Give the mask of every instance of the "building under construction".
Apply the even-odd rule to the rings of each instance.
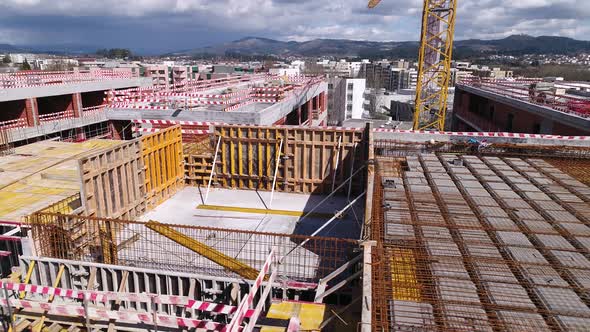
[[[6,144],[0,162],[0,211],[4,276],[0,299],[7,329],[16,330],[155,330],[268,331],[327,330],[400,331],[587,331],[590,324],[590,190],[588,137],[498,133],[419,132],[388,129],[323,127],[312,125],[245,125],[233,122],[200,124],[207,129],[191,128],[196,123],[172,119],[178,103],[186,103],[180,111],[195,117],[206,111],[230,119],[232,110],[200,109],[203,101],[230,100],[244,92],[250,99],[265,98],[248,89],[277,89],[272,106],[256,100],[234,101],[247,117],[267,119],[264,114],[278,114],[293,120],[305,109],[321,114],[324,106],[322,79],[308,78],[299,83],[292,81],[277,87],[236,83],[240,88],[203,97],[180,91],[170,97],[151,90],[144,101],[135,95],[140,89],[110,94],[106,112],[142,118],[120,120],[142,125],[141,136],[124,140],[93,139],[80,142],[44,141],[17,147]]]

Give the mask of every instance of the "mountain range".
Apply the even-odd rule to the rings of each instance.
[[[280,57],[295,56],[334,56],[372,58],[386,57],[415,58],[418,53],[419,43],[414,41],[400,42],[382,42],[335,39],[318,39],[302,42],[289,41],[287,42],[257,37],[247,37],[238,40],[211,46],[171,53],[170,55],[232,55],[255,56],[272,55]],[[544,54],[573,54],[583,52],[590,52],[590,41],[582,41],[564,37],[543,36],[535,37],[524,35],[514,35],[503,39],[491,40],[470,39],[455,42],[455,58],[462,58],[481,55],[497,54],[502,55]]]
[[[177,55],[202,56],[206,55],[221,56],[265,56],[272,55],[278,57],[317,57],[322,56],[374,58],[407,58],[411,59],[417,57],[419,43],[415,41],[387,42],[364,41],[340,39],[317,39],[303,42],[283,41],[258,37],[247,37],[238,40],[205,47],[190,49],[169,53],[164,55]],[[474,39],[455,41],[454,58],[459,59],[492,54],[505,55],[544,54],[574,54],[583,52],[590,53],[590,41],[584,41],[563,37],[544,36],[536,37],[525,35],[514,35],[503,39],[491,40]],[[56,44],[19,46],[7,44],[0,44],[0,53],[45,53],[63,55],[78,55],[91,54],[104,47],[72,43],[70,44]],[[139,49],[137,54],[143,54]]]
[[[72,43],[70,44],[58,44],[36,45],[22,45],[0,44],[0,53],[27,53],[65,55],[77,55],[92,54],[101,48],[97,46],[78,44]]]

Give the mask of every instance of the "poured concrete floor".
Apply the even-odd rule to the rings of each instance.
[[[306,217],[298,226],[297,223],[302,217],[283,215],[210,210],[198,208],[203,204],[206,188],[187,187],[165,202],[139,219],[143,221],[154,220],[164,223],[263,232],[289,234],[311,234],[327,221],[339,210],[348,204],[347,198],[339,196],[331,197],[313,212],[321,215]],[[223,189],[212,189],[207,200],[207,205],[261,209],[269,209],[271,192]],[[353,208],[349,209],[343,218],[336,220],[318,235],[321,236],[358,239],[363,216],[364,197],[357,202]],[[323,195],[312,195],[275,192],[272,205],[272,210],[310,211],[327,196]]]

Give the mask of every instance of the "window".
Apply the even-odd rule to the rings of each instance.
[[[352,111],[352,106],[353,105],[349,104],[347,106],[347,111]]]
[[[347,101],[352,102],[353,100],[353,95],[352,94],[348,94],[347,97]]]
[[[353,90],[353,88],[354,84],[352,83],[348,83],[347,89],[349,90]]]
[[[331,90],[333,89],[334,85],[331,83],[328,84],[328,89]]]

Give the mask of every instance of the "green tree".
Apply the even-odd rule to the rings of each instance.
[[[9,54],[6,54],[3,59],[2,61],[4,64],[8,64],[12,62],[10,57]]]
[[[21,66],[21,70],[31,70],[31,68],[30,64],[29,64],[27,59],[25,57],[25,59]]]
[[[131,51],[127,49],[116,48],[112,49],[101,49],[96,51],[96,55],[112,59],[114,59],[131,58],[133,55]]]

